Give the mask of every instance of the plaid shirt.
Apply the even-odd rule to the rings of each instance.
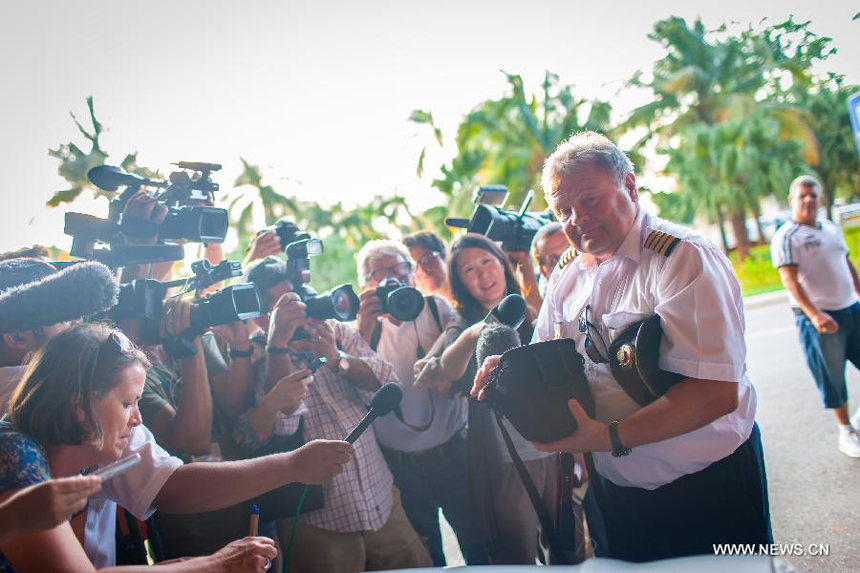
[[[393,478],[382,455],[371,426],[355,443],[355,454],[342,472],[324,485],[325,508],[307,513],[303,518],[304,522],[323,529],[340,532],[375,531],[381,528],[388,519],[392,506]],[[327,367],[317,369],[303,404],[290,417],[280,412],[273,429],[273,434],[288,435],[296,432],[300,419],[304,417],[304,439],[343,439],[365,416],[373,393],[359,389]],[[397,380],[393,366],[379,358],[353,328],[339,322],[331,321],[338,346],[349,355],[362,358],[383,385]],[[263,444],[247,423],[244,415],[240,424],[241,441],[245,447],[256,449]],[[260,360],[255,370],[257,398],[263,396],[265,385],[265,361]],[[292,355],[296,369],[306,367],[306,360],[299,355]]]

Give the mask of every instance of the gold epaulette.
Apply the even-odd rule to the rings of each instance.
[[[559,269],[563,268],[575,259],[578,254],[578,252],[571,246],[563,253],[559,260],[558,265]]]
[[[644,242],[644,247],[654,251],[664,256],[669,256],[675,247],[681,240],[680,238],[674,236],[658,230],[652,230]]]

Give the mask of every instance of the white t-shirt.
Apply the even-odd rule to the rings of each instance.
[[[609,452],[594,453],[596,471],[617,485],[654,489],[685,475],[699,471],[734,452],[750,435],[756,411],[756,393],[748,378],[745,361],[744,320],[740,287],[729,260],[710,243],[689,229],[664,221],[640,210],[633,226],[614,256],[598,266],[592,257],[582,254],[566,266],[553,272],[538,320],[533,341],[567,338],[575,340],[579,352],[584,356],[585,333],[580,331],[579,319],[586,305],[590,305],[589,321],[597,326],[607,346],[629,325],[656,314],[661,316],[664,333],[658,365],[663,369],[690,377],[738,383],[738,408],[697,430],[673,438],[635,447],[629,456],[615,457]],[[621,387],[611,374],[608,364],[596,364],[586,358],[585,371],[595,403],[597,420],[607,423],[615,419],[621,420],[641,408]],[[654,229],[681,239],[667,257],[643,246],[645,241]]]
[[[155,511],[150,505],[166,481],[183,462],[178,458],[172,456],[159,446],[150,432],[144,425],[133,428],[128,445],[120,457],[125,457],[136,452],[141,455],[141,462],[130,470],[103,483],[102,490],[89,499],[84,539],[84,550],[96,569],[115,566],[115,531],[117,504],[127,509],[140,520],[145,520]],[[5,407],[17,382],[23,373],[26,367],[0,367],[0,401]]]
[[[428,351],[441,333],[429,305],[425,304],[423,311],[414,322],[403,322],[398,326],[385,319],[381,320],[382,330],[377,350],[379,357],[392,364],[403,392],[400,408],[404,420],[413,426],[422,427],[430,421],[432,416],[433,422],[427,430],[420,432],[402,423],[393,412],[374,421],[373,426],[378,442],[384,447],[403,452],[412,453],[429,449],[445,443],[465,424],[467,413],[467,400],[460,396],[450,397],[442,396],[434,390],[419,389],[414,386],[414,363],[418,360],[417,351],[419,340],[423,351]],[[434,295],[443,330],[456,316],[455,311],[445,299]]]
[[[152,434],[144,425],[133,428],[129,444],[121,456],[125,457],[136,452],[141,455],[141,462],[132,469],[105,482],[100,492],[89,500],[84,538],[84,550],[96,569],[115,566],[115,532],[117,504],[127,509],[140,520],[144,520],[153,514],[155,510],[151,505],[161,488],[176,469],[184,464],[181,460],[169,454],[157,444]]]
[[[814,305],[823,310],[840,310],[851,306],[857,299],[854,289],[854,283],[846,259],[849,252],[841,230],[829,220],[819,220],[817,227],[789,221],[785,223],[774,233],[771,244],[772,263],[774,267],[793,265],[798,266],[798,282]],[[795,307],[800,306],[788,290],[789,303]]]

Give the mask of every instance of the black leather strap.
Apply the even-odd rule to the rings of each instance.
[[[615,457],[622,457],[630,454],[632,450],[624,446],[621,441],[618,432],[618,420],[613,420],[609,426],[609,435],[613,450],[611,454]]]
[[[517,453],[509,434],[503,423],[499,414],[494,411],[493,413],[512,460],[534,508],[541,524],[542,529],[548,540],[550,551],[554,565],[565,565],[569,563],[556,529],[543,501],[536,488],[527,469]]]

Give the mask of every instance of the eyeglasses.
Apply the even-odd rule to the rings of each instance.
[[[579,318],[579,331],[586,335],[584,347],[587,355],[595,364],[609,363],[607,346],[598,329],[594,324],[589,321],[590,305],[587,305],[583,311]],[[592,339],[592,331],[596,337]]]
[[[99,354],[97,358],[97,362],[104,366],[114,363],[119,356],[130,357],[134,356],[137,349],[133,343],[122,331],[114,329],[102,344],[99,350]]]
[[[420,258],[417,262],[418,266],[425,270],[429,268],[433,264],[434,260],[441,257],[441,253],[437,251],[433,251],[427,253]]]
[[[391,276],[395,276],[398,278],[404,278],[408,275],[412,268],[410,263],[404,261],[392,266],[376,269],[364,278],[368,283],[371,277],[374,281],[380,282]]]

